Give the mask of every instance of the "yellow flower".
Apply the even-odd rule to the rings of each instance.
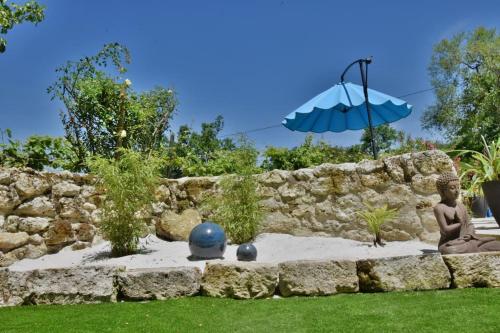
[[[120,133],[120,137],[122,138],[126,137],[127,133],[126,134],[126,130],[122,130]]]

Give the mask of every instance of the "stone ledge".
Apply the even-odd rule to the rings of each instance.
[[[242,299],[248,299],[265,298],[273,296],[278,283],[278,266],[273,264],[247,263],[240,262],[228,263],[211,263],[207,262],[203,276],[201,286],[203,295],[215,297]]]
[[[359,261],[306,260],[292,261],[273,264],[238,262],[207,262],[203,275],[198,267],[177,267],[127,270],[122,266],[92,266],[24,271],[12,271],[7,268],[0,269],[0,306],[51,304],[67,304],[115,302],[119,296],[126,300],[144,300],[163,299],[196,295],[201,291],[205,296],[241,299],[265,298],[273,296],[277,287],[283,296],[303,295],[308,296],[333,295],[338,293],[425,290],[446,289],[452,287],[462,288],[473,287],[500,287],[500,252],[488,252],[484,253],[451,255],[443,256],[439,254],[357,260]]]
[[[91,303],[112,302],[116,301],[117,291],[115,280],[116,275],[120,271],[125,269],[123,267],[97,266],[86,266],[79,267],[25,271],[10,271],[4,268],[0,272],[0,288],[3,297],[0,300],[0,306],[19,305],[31,304],[35,305],[42,304],[70,304]]]
[[[452,286],[456,288],[483,287],[491,287],[500,288],[500,252],[483,252],[481,253],[449,255],[444,255],[443,259],[453,276],[452,282]]]
[[[339,293],[350,293],[359,291],[359,285],[355,261],[336,261],[330,260],[328,261],[304,260],[284,262],[279,264],[279,288],[281,295],[286,296],[298,295],[309,296],[331,295]]]
[[[172,267],[168,268],[140,269],[128,270],[119,274],[117,280],[120,294],[124,299],[135,300],[151,300],[155,299],[160,300],[185,296],[192,296],[198,293],[200,289],[201,277],[201,270],[196,267]]]
[[[396,291],[427,290],[450,288],[451,275],[440,254],[433,254],[431,255],[405,256],[399,257],[361,260],[357,261],[357,267],[361,292]]]

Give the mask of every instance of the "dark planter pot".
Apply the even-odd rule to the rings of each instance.
[[[486,200],[490,208],[497,223],[500,227],[500,181],[489,181],[482,184],[483,191],[485,195]]]
[[[488,204],[486,200],[483,196],[474,196],[471,203],[471,208],[473,217],[478,218],[482,218],[486,217],[487,212],[488,208]]]

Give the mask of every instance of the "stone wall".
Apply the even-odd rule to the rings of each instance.
[[[434,185],[440,173],[454,170],[452,161],[442,152],[435,150],[385,158],[377,161],[363,161],[359,163],[324,164],[314,168],[291,171],[276,170],[258,175],[259,191],[262,197],[261,205],[266,208],[267,214],[260,228],[261,232],[285,233],[301,236],[335,236],[364,241],[371,239],[365,224],[356,217],[356,212],[364,209],[364,203],[375,205],[387,204],[400,212],[396,221],[383,225],[383,238],[390,241],[418,239],[436,244],[439,237],[439,230],[432,212],[432,206],[440,200]],[[30,169],[0,169],[0,266],[7,266],[21,258],[36,258],[47,253],[56,252],[68,246],[78,250],[99,241],[100,206],[104,198],[103,193],[98,193],[92,184],[92,177],[68,172],[56,173],[37,172]],[[198,223],[208,213],[198,210],[203,196],[218,191],[219,177],[193,177],[173,180],[163,179],[156,192],[156,201],[149,211],[139,213],[146,223],[145,233],[154,232],[167,239],[178,240],[185,238],[190,229],[190,223]]]

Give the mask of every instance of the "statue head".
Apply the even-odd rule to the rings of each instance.
[[[460,182],[458,177],[454,173],[448,172],[443,174],[437,179],[436,184],[437,190],[440,195],[442,200],[452,202],[459,198],[460,190]]]

